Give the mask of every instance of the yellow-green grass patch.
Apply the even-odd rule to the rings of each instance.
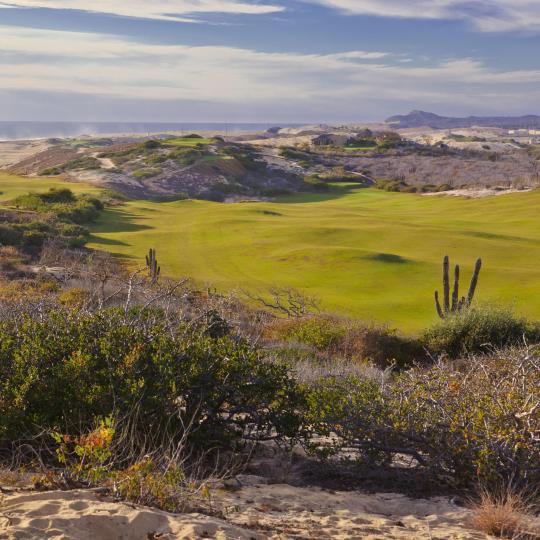
[[[92,194],[98,194],[104,190],[88,184],[74,182],[70,182],[58,178],[24,177],[14,175],[0,171],[0,204],[5,204],[17,197],[31,192],[42,193],[47,191],[52,188],[69,188],[76,194],[81,194],[85,193]]]
[[[481,199],[425,196],[349,188],[327,194],[305,194],[282,198],[274,202],[224,204],[201,201],[182,201],[166,203],[131,201],[124,206],[107,210],[95,228],[91,246],[109,250],[128,259],[134,266],[142,264],[144,255],[150,247],[156,247],[163,274],[176,277],[191,276],[200,283],[217,286],[220,290],[243,289],[259,291],[273,285],[296,287],[321,298],[323,309],[391,324],[406,330],[417,330],[434,319],[433,291],[440,286],[441,262],[444,255],[461,264],[464,288],[477,257],[482,256],[484,263],[477,299],[513,303],[518,312],[540,319],[540,245],[540,191]]]

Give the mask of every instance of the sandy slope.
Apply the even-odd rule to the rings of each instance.
[[[29,158],[34,155],[46,150],[51,146],[45,140],[37,140],[35,141],[0,141],[0,168],[6,168]]]
[[[96,493],[85,491],[30,493],[20,494],[7,498],[0,507],[0,539],[15,539],[42,540],[48,538],[67,540],[143,540],[156,538],[167,539],[188,539],[205,538],[226,539],[258,539],[264,537],[214,518],[210,518],[198,514],[174,515],[159,511],[127,504],[119,504],[100,498]]]
[[[236,491],[219,493],[216,503],[225,510],[226,520],[195,514],[174,515],[155,510],[122,503],[115,503],[93,492],[84,491],[13,494],[5,498],[0,507],[0,540],[20,539],[39,540],[47,538],[78,540],[200,539],[204,538],[225,539],[365,539],[486,539],[484,535],[467,529],[468,511],[453,504],[447,499],[413,500],[402,495],[392,494],[369,495],[356,492],[340,492],[326,491],[316,488],[300,488],[282,484],[267,485],[254,483]]]

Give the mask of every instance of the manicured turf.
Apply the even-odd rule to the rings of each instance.
[[[482,255],[484,264],[478,291],[478,299],[513,303],[518,311],[540,319],[540,192],[517,194],[477,200],[447,197],[441,198],[354,188],[350,192],[290,197],[271,203],[223,204],[199,201],[160,203],[138,201],[107,211],[95,231],[94,246],[133,258],[133,264],[140,264],[148,248],[156,247],[163,274],[178,276],[187,275],[223,290],[239,289],[260,290],[272,285],[293,286],[320,297],[324,309],[388,323],[406,330],[417,330],[434,319],[433,290],[440,287],[441,261],[445,254],[461,264],[464,281],[468,282],[475,259]]]
[[[189,147],[195,147],[200,144],[204,144],[205,145],[210,144],[214,140],[206,138],[188,138],[178,137],[180,138],[175,138],[164,140],[164,144],[172,146]]]
[[[107,210],[95,228],[90,247],[108,250],[127,258],[133,266],[141,265],[149,247],[156,247],[163,274],[176,277],[187,275],[224,291],[234,289],[262,290],[272,285],[293,286],[320,297],[323,309],[383,322],[408,331],[415,331],[434,321],[433,290],[440,287],[441,262],[445,253],[462,266],[463,288],[467,286],[475,259],[481,255],[484,261],[477,298],[513,304],[518,312],[540,319],[540,191],[472,200],[450,197],[431,197],[348,187],[339,192],[292,196],[275,202],[224,204],[201,201],[182,201],[166,203],[135,201]],[[1,201],[33,189],[45,189],[60,182],[0,176],[0,190],[11,196],[0,196]],[[88,191],[87,187],[70,184],[77,191]]]

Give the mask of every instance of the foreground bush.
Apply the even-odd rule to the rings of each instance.
[[[0,323],[0,446],[5,447],[15,440],[30,440],[44,431],[54,430],[75,434],[91,430],[98,418],[114,417],[119,431],[130,431],[130,445],[143,452],[147,445],[151,449],[182,436],[189,426],[190,440],[206,448],[234,443],[241,435],[266,436],[294,436],[299,424],[295,411],[301,395],[285,367],[277,363],[264,362],[258,350],[233,334],[214,338],[204,325],[171,324],[159,311],[130,312],[127,316],[121,310],[107,310],[96,313],[81,313],[77,310],[56,308],[34,315],[27,313]]]
[[[522,318],[516,317],[510,309],[494,306],[471,307],[471,308],[452,315],[436,323],[424,334],[422,341],[430,352],[437,354],[445,353],[454,358],[471,353],[485,352],[497,348],[520,344],[525,340],[532,343],[540,342],[540,326],[532,324]]]
[[[540,438],[540,355],[537,350],[508,350],[489,357],[474,357],[458,363],[440,362],[428,369],[419,367],[399,374],[392,383],[381,383],[353,378],[345,380],[322,380],[313,385],[309,394],[308,420],[315,433],[328,437],[331,442],[307,446],[313,451],[323,455],[352,456],[363,464],[378,465],[389,464],[398,456],[409,456],[418,467],[454,486],[469,487],[480,481],[486,486],[505,484],[511,479],[517,484],[540,486]]]

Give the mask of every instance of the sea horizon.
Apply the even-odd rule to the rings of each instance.
[[[303,125],[291,123],[283,124],[278,123],[206,122],[117,122],[51,121],[0,121],[0,140],[7,141],[56,138],[66,138],[86,136],[106,135],[155,134],[171,132],[212,131],[227,133],[237,133],[266,130],[275,127],[295,127]]]

